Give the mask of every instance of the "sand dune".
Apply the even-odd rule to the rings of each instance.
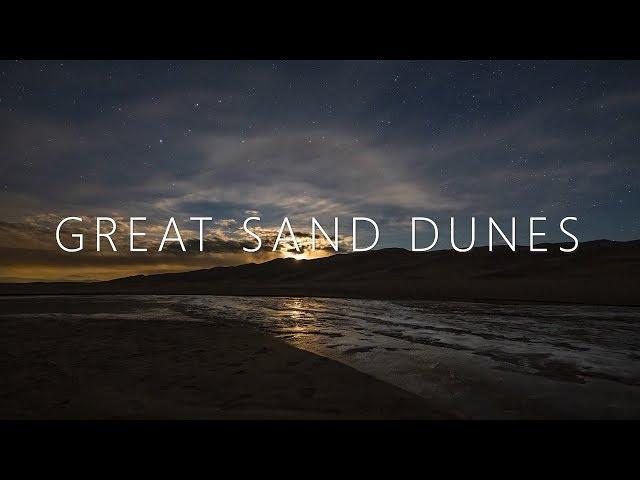
[[[105,282],[83,283],[0,284],[0,294],[69,293],[169,293],[249,295],[333,296],[338,297],[481,300],[587,303],[591,304],[640,305],[640,288],[636,275],[640,267],[640,241],[622,242],[600,240],[582,243],[576,252],[568,254],[559,252],[559,244],[547,244],[548,253],[529,252],[527,247],[519,247],[515,253],[503,246],[490,253],[486,247],[479,247],[465,254],[453,251],[413,252],[397,248],[339,255],[313,260],[278,259],[266,263],[214,268],[181,273],[131,277]]]

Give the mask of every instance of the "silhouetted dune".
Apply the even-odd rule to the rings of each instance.
[[[560,244],[539,244],[548,248],[548,252],[530,252],[528,247],[518,247],[514,253],[505,246],[495,247],[492,253],[485,247],[478,247],[467,253],[451,251],[413,252],[396,248],[338,255],[314,260],[279,259],[260,264],[249,264],[232,267],[222,267],[179,273],[129,277],[105,282],[85,283],[0,284],[0,294],[101,293],[195,294],[325,296],[373,298],[525,301],[628,305],[640,305],[640,290],[637,273],[640,266],[640,240],[625,242],[597,240],[582,243],[574,253],[560,253]]]

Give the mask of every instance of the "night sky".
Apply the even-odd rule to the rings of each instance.
[[[465,61],[410,62],[341,61],[177,62],[163,61],[0,61],[0,281],[102,279],[138,273],[182,270],[265,260],[290,252],[243,254],[242,221],[257,212],[266,236],[288,215],[296,231],[309,232],[311,215],[331,229],[333,216],[340,216],[343,240],[349,240],[351,216],[371,216],[381,227],[379,247],[410,247],[410,217],[427,216],[442,223],[441,240],[447,240],[449,216],[463,223],[473,215],[478,217],[478,245],[486,244],[486,218],[491,215],[508,226],[511,215],[518,217],[518,243],[528,243],[528,216],[547,216],[547,241],[564,241],[556,222],[567,215],[580,219],[573,230],[582,241],[594,239],[632,240],[640,237],[640,196],[638,192],[640,139],[640,61]],[[146,216],[150,243],[174,215],[185,238],[193,238],[197,228],[189,216],[211,216],[205,254],[167,252],[133,255],[127,252],[128,216]],[[65,254],[56,247],[54,231],[59,219],[69,215],[86,217],[87,249],[91,249],[92,218],[102,214],[122,219],[116,238],[119,254]],[[466,238],[461,224],[460,243]]]

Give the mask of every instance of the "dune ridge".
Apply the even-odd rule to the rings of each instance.
[[[613,305],[640,305],[640,284],[637,280],[640,263],[640,240],[624,242],[605,240],[582,242],[575,253],[563,253],[558,249],[569,244],[539,244],[548,248],[548,252],[530,252],[528,247],[519,246],[514,253],[506,246],[495,247],[492,253],[485,247],[477,247],[467,253],[444,250],[425,252],[412,252],[398,247],[338,255],[312,260],[279,259],[259,264],[247,264],[230,267],[218,267],[187,272],[128,277],[109,281],[86,283],[54,283],[0,284],[0,294],[97,294],[101,293],[260,295],[313,296],[368,298],[482,301],[555,302]]]

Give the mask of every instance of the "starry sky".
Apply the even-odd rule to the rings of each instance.
[[[511,215],[524,219],[518,226],[518,243],[528,243],[528,216],[548,217],[547,241],[565,240],[556,223],[565,216],[579,217],[573,230],[582,241],[603,238],[626,241],[640,237],[640,196],[638,192],[640,141],[640,61],[122,61],[2,61],[0,69],[0,281],[104,279],[133,274],[183,270],[261,261],[292,254],[290,249],[244,254],[242,223],[247,216],[262,216],[259,231],[269,245],[285,214],[306,243],[312,215],[331,229],[334,215],[341,218],[341,241],[350,246],[351,216],[368,216],[379,222],[381,247],[410,247],[411,216],[427,216],[442,224],[438,248],[447,248],[448,220],[453,215],[460,224],[460,244],[469,233],[464,220],[478,217],[477,245],[486,244],[486,218],[491,215],[508,227]],[[206,225],[206,252],[128,253],[128,217],[145,215],[150,246],[163,232],[169,217],[174,216],[188,245],[196,243],[197,225],[187,218],[201,215],[215,218]],[[95,216],[108,215],[118,219],[117,252],[66,254],[56,247],[54,232],[59,219],[71,215],[85,217],[86,249],[91,250]]]

